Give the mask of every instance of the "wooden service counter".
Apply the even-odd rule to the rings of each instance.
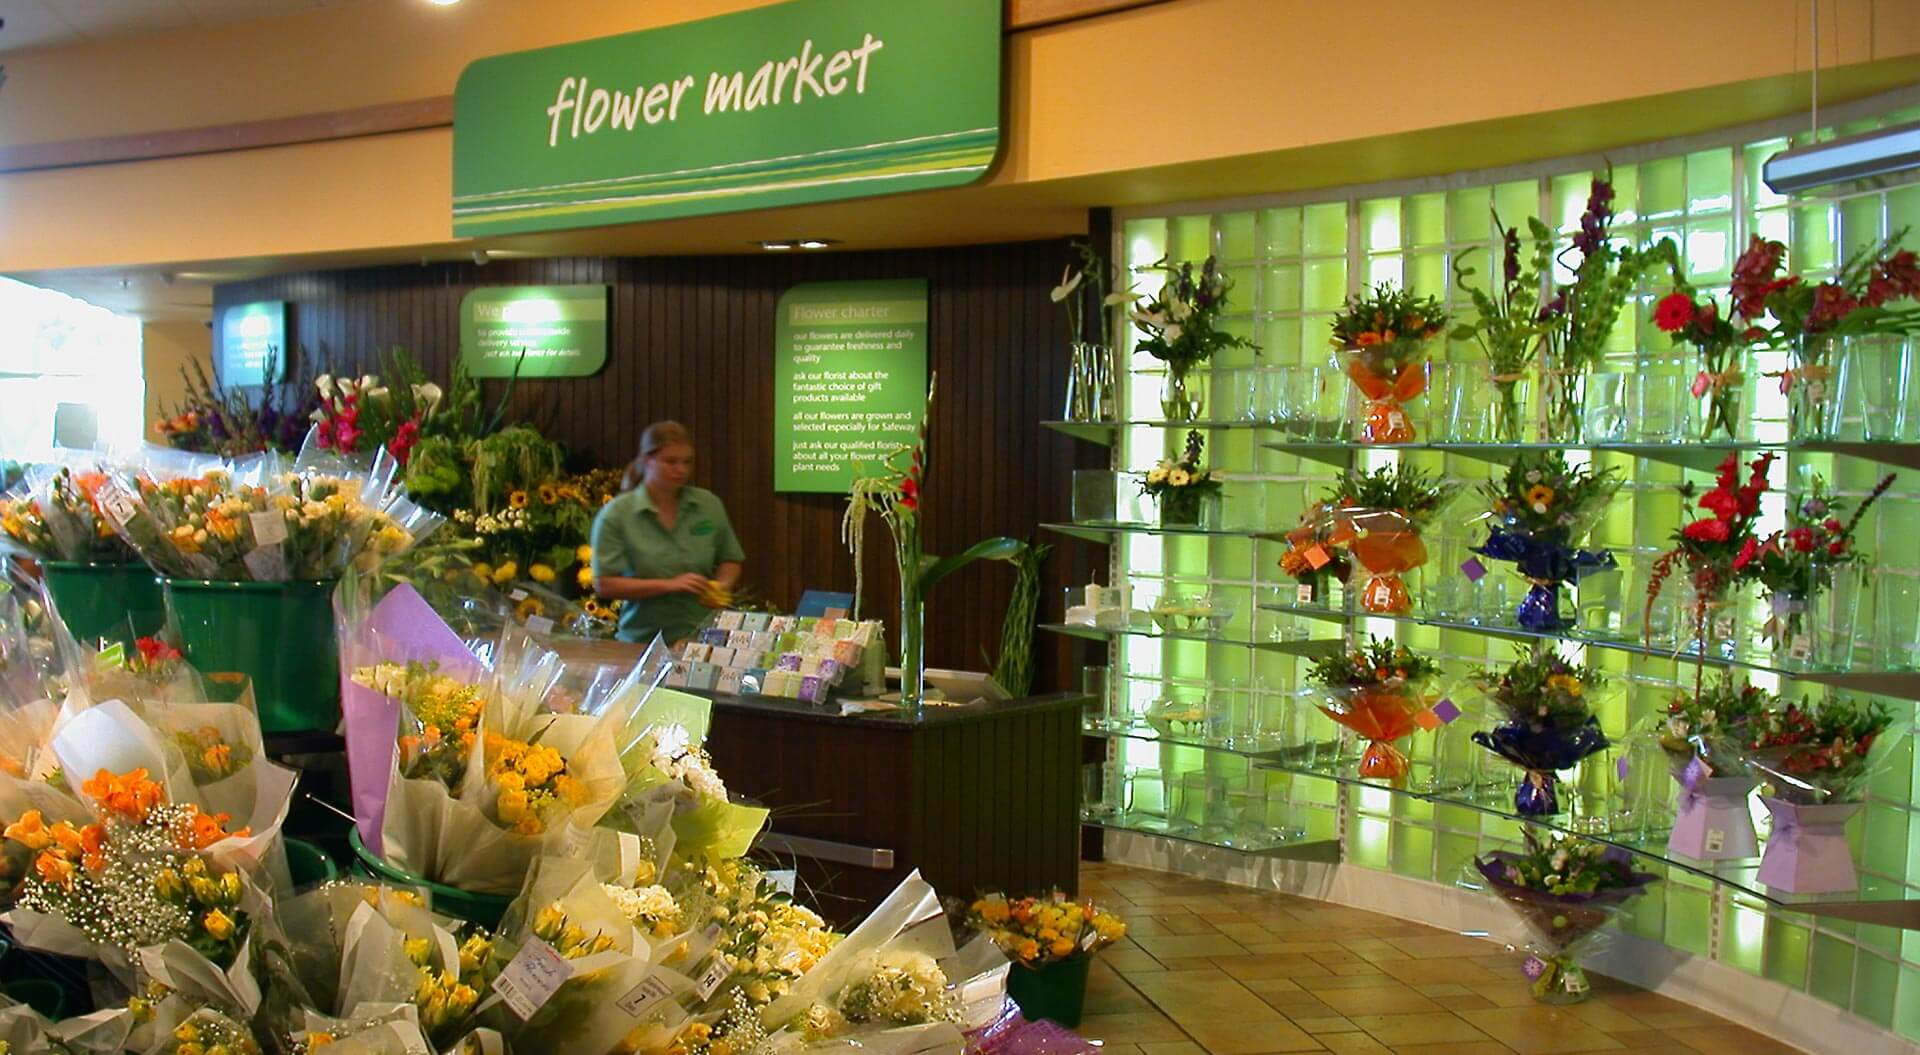
[[[840,704],[701,693],[715,702],[706,746],[731,792],[770,807],[773,815],[757,846],[798,871],[800,899],[839,925],[858,921],[916,867],[943,896],[967,898],[990,888],[1020,894],[1057,888],[1076,894],[1081,830],[1079,812],[1082,694],[1066,694],[953,706],[930,705],[917,717],[894,711],[843,713]],[[631,664],[643,650],[615,642],[553,642],[570,662]]]
[[[839,924],[858,920],[915,867],[944,895],[971,899],[979,891],[1040,892],[1053,887],[1077,893],[1081,714],[1086,697],[1064,694],[992,703],[929,707],[920,717],[874,712],[842,716],[836,704],[819,707],[787,699],[716,696],[707,746],[729,789],[768,805],[774,813],[759,846],[797,864],[802,891],[811,888],[813,906]]]

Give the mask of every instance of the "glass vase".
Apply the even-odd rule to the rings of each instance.
[[[1531,380],[1523,375],[1496,375],[1490,380],[1494,387],[1494,396],[1491,406],[1491,440],[1496,443],[1513,444],[1524,442],[1530,413]]]
[[[1724,349],[1707,353],[1691,385],[1691,392],[1699,401],[1698,436],[1703,442],[1717,439],[1739,439],[1743,398],[1747,379],[1744,358],[1737,349]]]
[[[1791,349],[1787,373],[1782,381],[1789,403],[1789,440],[1795,442],[1833,441],[1839,438],[1842,408],[1840,399],[1839,372],[1845,345],[1842,340],[1829,334],[1808,335],[1802,334]]]
[[[899,568],[901,583],[900,618],[900,708],[917,714],[924,706],[926,699],[924,649],[925,622],[924,603],[919,587],[918,547],[914,546],[914,566],[910,567],[903,561]]]
[[[1840,367],[1840,398],[1835,401],[1861,412],[1861,439],[1871,443],[1896,441],[1905,434],[1905,407],[1911,375],[1911,364],[1905,337],[1889,334],[1870,334],[1847,339]]]
[[[1161,406],[1164,418],[1167,422],[1188,423],[1203,420],[1205,411],[1205,390],[1200,378],[1194,376],[1193,364],[1169,362],[1161,393]]]
[[[1158,496],[1161,527],[1196,528],[1202,526],[1208,497],[1195,488],[1170,488]]]
[[[1542,397],[1543,401],[1542,440],[1548,443],[1575,444],[1582,443],[1584,394],[1586,371],[1582,368],[1566,366],[1550,356],[1542,371]]]
[[[1115,420],[1116,414],[1112,352],[1107,346],[1076,341],[1072,345],[1066,402],[1063,412],[1064,420],[1076,422],[1102,422]]]
[[[1682,609],[1676,622],[1681,651],[1691,651],[1703,656],[1734,659],[1739,645],[1739,605],[1734,593],[1720,576],[1708,575],[1689,575],[1682,593]]]

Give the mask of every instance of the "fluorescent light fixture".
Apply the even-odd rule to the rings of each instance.
[[[765,251],[785,251],[797,248],[797,243],[789,240],[763,240],[756,244]]]
[[[460,0],[427,0],[427,2],[436,6],[451,6],[460,2]]]
[[[1763,165],[1763,181],[1777,194],[1791,194],[1842,183],[1874,183],[1890,181],[1890,177],[1920,169],[1920,122],[1913,122],[1786,150],[1769,158]]]
[[[827,248],[833,245],[838,244],[838,240],[826,239],[805,239],[799,242],[800,248],[810,250]]]
[[[796,249],[809,250],[824,249],[841,243],[838,239],[802,238],[800,239],[781,239],[763,240],[756,243],[762,250],[775,251],[787,251]]]

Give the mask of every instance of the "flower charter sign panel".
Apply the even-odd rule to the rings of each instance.
[[[806,283],[792,288],[778,301],[775,340],[774,474],[776,491],[846,494],[857,476],[871,473],[889,454],[917,442],[927,396],[928,320],[926,279]]]
[[[453,227],[457,236],[565,229],[845,199],[966,184],[983,176],[999,148],[1001,13],[1000,0],[915,0],[911,3],[875,3],[870,0],[795,0],[786,3],[668,27],[477,60],[463,72],[455,93]]]

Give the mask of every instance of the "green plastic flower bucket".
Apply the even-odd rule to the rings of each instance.
[[[1023,1016],[1031,1021],[1049,1020],[1069,1029],[1078,1028],[1083,1014],[1092,956],[1087,953],[1033,968],[1015,962],[1008,974],[1008,993],[1020,1009]]]
[[[469,921],[490,929],[496,927],[514,897],[507,895],[469,892],[427,880],[406,870],[389,864],[364,846],[357,827],[350,832],[349,840],[356,857],[355,869],[365,876],[399,885],[423,888],[428,890],[433,911]]]
[[[64,987],[52,980],[41,978],[14,978],[0,984],[0,991],[13,1000],[24,1003],[49,1020],[57,1021],[67,1017],[68,995]]]
[[[166,613],[162,592],[153,570],[143,563],[94,563],[47,561],[41,564],[46,588],[73,637],[85,646],[96,647],[101,639],[120,642],[131,651],[135,638],[157,634],[165,625]]]
[[[251,680],[263,730],[272,733],[335,730],[340,720],[338,652],[331,602],[332,582],[259,583],[162,579],[165,601],[187,661],[200,671],[245,673]]]
[[[339,876],[338,869],[328,855],[314,844],[295,838],[284,838],[284,845],[293,886],[296,890],[336,880]]]

